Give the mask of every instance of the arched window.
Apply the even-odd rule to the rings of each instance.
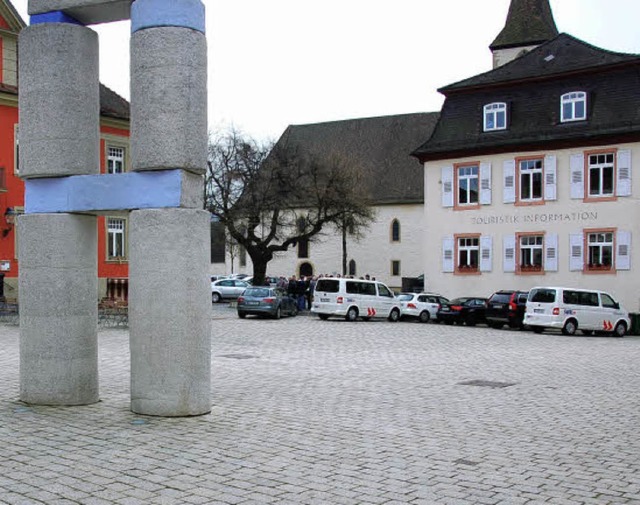
[[[492,103],[484,106],[484,131],[506,130],[507,126],[507,104],[502,102],[497,103]]]
[[[313,275],[313,267],[310,263],[306,262],[303,262],[299,267],[299,277],[312,277]]]
[[[400,242],[400,225],[399,220],[395,219],[392,221],[391,230],[391,238],[392,242]]]
[[[348,268],[348,275],[352,276],[356,276],[357,274],[356,265],[356,261],[352,259],[349,261]]]

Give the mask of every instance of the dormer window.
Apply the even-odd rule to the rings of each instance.
[[[507,108],[506,103],[492,103],[484,106],[484,131],[488,131],[505,130],[507,127],[507,119],[506,114]]]
[[[587,94],[584,92],[570,92],[572,93],[567,93],[561,96],[561,122],[579,121],[586,120],[587,100]]]

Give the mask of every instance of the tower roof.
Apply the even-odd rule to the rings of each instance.
[[[559,33],[554,20],[550,5],[548,0],[511,0],[510,6],[505,26],[490,46],[491,51],[515,47],[535,45],[543,43],[555,37]]]

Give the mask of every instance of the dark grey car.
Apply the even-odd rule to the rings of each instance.
[[[289,297],[287,293],[283,290],[278,288],[262,287],[249,287],[244,292],[237,300],[237,312],[239,317],[242,318],[249,314],[261,316],[269,316],[278,319],[284,315],[295,316],[298,312],[295,300]]]

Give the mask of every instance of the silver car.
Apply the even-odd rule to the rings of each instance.
[[[437,313],[441,306],[450,300],[440,295],[431,293],[402,293],[396,297],[401,303],[401,319],[407,319],[418,320],[425,323],[431,320],[437,321]]]
[[[236,279],[221,279],[223,280],[218,280],[211,283],[212,297],[212,302],[217,303],[225,299],[237,299],[245,290],[250,284],[242,280]]]

